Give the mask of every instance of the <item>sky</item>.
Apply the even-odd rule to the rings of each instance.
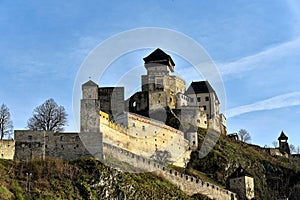
[[[251,143],[271,146],[283,130],[289,138],[289,142],[296,146],[300,145],[300,136],[298,132],[300,128],[300,67],[300,4],[298,0],[283,1],[279,0],[227,1],[218,0],[206,1],[202,0],[188,1],[169,0],[163,1],[58,1],[26,1],[16,0],[14,1],[0,1],[0,104],[4,103],[9,107],[15,129],[25,129],[35,107],[41,104],[47,99],[52,98],[59,104],[66,108],[68,115],[68,125],[65,131],[76,131],[77,127],[73,117],[72,100],[73,90],[78,71],[87,57],[98,45],[115,35],[135,28],[155,27],[173,30],[186,35],[202,46],[216,66],[222,78],[226,94],[226,98],[223,103],[227,119],[227,128],[230,133],[237,132],[241,129],[245,129],[250,133],[252,138]],[[139,89],[141,74],[145,73],[142,68],[134,69],[144,64],[142,58],[151,53],[154,49],[142,49],[127,54],[113,61],[107,72],[98,83],[102,86],[111,85],[120,79],[121,72],[135,71],[132,80],[136,80],[126,95]],[[202,80],[206,79],[192,72],[193,65],[179,56],[168,52],[176,64],[175,68],[176,74],[184,78],[188,84],[192,81]]]

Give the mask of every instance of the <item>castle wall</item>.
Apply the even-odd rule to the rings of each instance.
[[[110,144],[104,143],[103,148],[104,154],[112,156],[122,162],[125,162],[135,167],[139,172],[146,171],[150,171],[163,178],[169,181],[173,184],[179,187],[181,190],[189,195],[194,195],[192,194],[200,193],[213,199],[232,200],[230,199],[236,200],[237,198],[236,194],[230,191],[221,188],[217,186],[194,177],[184,174],[172,169],[170,169],[152,160],[148,159],[144,157],[125,150]],[[104,163],[110,165],[109,161]],[[110,166],[114,167],[112,162]]]
[[[99,95],[99,99],[97,96],[97,100],[98,98],[100,102],[100,109],[108,113],[115,114],[122,112],[123,112],[124,108],[124,87],[100,87],[98,91]]]
[[[14,156],[15,142],[14,140],[0,140],[0,159],[8,159],[12,160]]]
[[[15,130],[14,134],[15,140],[15,152],[14,159],[17,160],[43,159],[47,157],[59,158],[68,160],[72,160],[77,159],[80,157],[91,157],[90,153],[86,149],[80,139],[78,133],[56,133],[49,131],[43,131],[21,130]]]
[[[149,158],[154,155],[157,150],[170,152],[170,156],[169,160],[173,162],[177,161],[179,158],[184,159],[182,156],[188,150],[189,146],[188,141],[184,137],[184,133],[166,125],[164,123],[134,114],[125,113],[124,115],[119,116],[116,119],[116,123],[111,122],[105,122],[103,118],[101,118],[100,129],[104,137],[103,141],[107,143],[114,144],[119,147],[127,150],[139,155],[142,155]],[[108,123],[108,125],[104,124]]]
[[[207,129],[208,125],[208,120],[205,112],[204,112],[202,107],[192,106],[186,106],[188,107],[183,107],[179,110],[175,111],[177,112],[181,122],[184,124],[189,123],[187,124],[193,125],[193,126],[202,128]]]
[[[179,77],[174,76],[170,76],[170,88],[171,92],[175,95],[178,93],[184,93],[186,90],[186,84],[184,80]]]

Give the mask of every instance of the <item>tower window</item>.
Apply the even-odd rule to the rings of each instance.
[[[135,127],[135,123],[132,123],[132,127]]]
[[[28,140],[31,141],[32,139],[32,135],[28,135]]]
[[[203,106],[203,109],[206,110],[207,109],[206,106]]]
[[[209,101],[209,97],[207,97],[209,96],[205,97],[205,101]]]
[[[142,126],[142,130],[145,131],[145,126]]]
[[[201,97],[197,97],[197,102],[201,102]]]

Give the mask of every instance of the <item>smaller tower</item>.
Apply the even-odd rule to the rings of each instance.
[[[85,147],[94,158],[103,159],[103,136],[100,130],[100,103],[98,95],[98,88],[99,88],[97,84],[90,80],[82,85],[82,97],[81,101],[80,120],[80,131],[79,133],[80,139]]]
[[[284,153],[288,153],[286,154],[290,155],[290,149],[287,141],[288,139],[288,138],[283,131],[282,131],[279,137],[278,136],[279,146],[279,150]]]
[[[100,111],[99,107],[98,92],[98,85],[92,81],[90,79],[89,81],[83,84],[82,87],[81,112],[80,110],[80,131],[83,132],[96,132],[96,133],[100,132],[99,128],[100,126],[99,111]]]
[[[229,183],[229,189],[234,192],[238,194],[239,198],[240,199],[245,200],[249,200],[254,198],[254,180],[252,176],[244,169],[240,166],[239,166],[234,173],[233,173],[228,177]]]

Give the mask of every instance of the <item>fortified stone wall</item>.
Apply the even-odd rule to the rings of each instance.
[[[15,138],[15,152],[14,159],[17,160],[43,159],[47,157],[59,158],[69,160],[77,159],[80,157],[91,157],[90,153],[86,149],[79,137],[78,133],[56,133],[49,131],[42,131],[20,130],[15,130],[14,134]]]
[[[181,163],[182,168],[183,166],[183,160],[188,159],[190,155],[185,153],[189,150],[189,145],[188,141],[184,137],[184,133],[166,125],[164,123],[134,114],[126,113],[121,115],[116,118],[117,123],[112,122],[100,116],[100,129],[103,134],[103,141],[107,143],[114,144],[119,147],[140,155],[142,155],[149,158],[154,155],[158,151],[162,151],[169,152],[171,156],[167,159],[171,162]]]
[[[0,158],[3,159],[10,159],[12,160],[14,156],[15,142],[14,140],[0,140]]]
[[[103,150],[104,154],[112,156],[121,162],[125,162],[136,168],[139,171],[150,171],[166,179],[172,183],[176,185],[183,191],[189,195],[192,195],[198,193],[205,195],[213,199],[232,200],[230,199],[236,200],[238,195],[228,190],[226,190],[210,183],[203,181],[195,177],[183,174],[173,169],[170,169],[154,161],[133,153],[129,151],[122,149],[110,144],[103,143]]]

